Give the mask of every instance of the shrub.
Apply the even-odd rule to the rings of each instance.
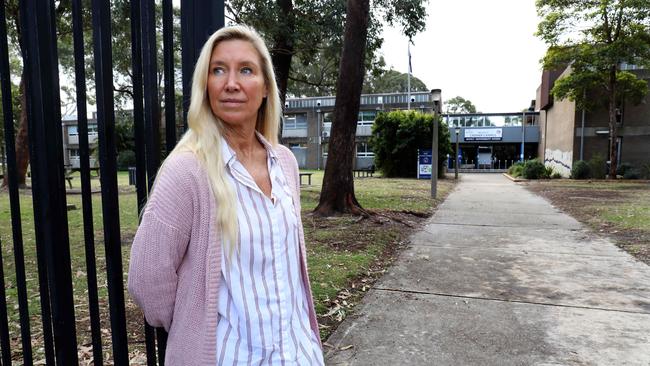
[[[629,169],[627,169],[623,175],[623,178],[626,179],[641,179],[642,175],[641,171],[639,169],[631,168]]]
[[[554,171],[553,167],[549,166],[547,166],[546,165],[545,170],[544,178],[552,178]]]
[[[607,173],[607,166],[605,158],[602,154],[594,154],[588,162],[590,173],[590,177],[598,179],[604,179]]]
[[[117,166],[118,170],[123,170],[121,171],[127,170],[129,166],[135,166],[136,162],[136,157],[135,152],[134,152],[130,150],[124,150],[119,153],[117,157]]]
[[[561,173],[557,172],[555,172],[551,175],[551,179],[558,179],[562,178],[562,177]]]
[[[641,176],[645,179],[650,179],[650,163],[645,163],[647,164],[643,164],[641,168]]]
[[[537,179],[544,178],[546,173],[546,168],[543,163],[541,163],[538,159],[534,159],[525,162],[523,166],[522,174],[524,178],[529,179]]]
[[[417,168],[417,149],[430,149],[432,144],[431,138],[434,119],[432,115],[414,111],[393,111],[386,113],[379,113],[375,120],[370,140],[370,144],[375,155],[375,164],[385,177],[415,177]],[[439,173],[447,160],[447,154],[453,154],[451,147],[449,131],[445,123],[440,123],[440,116],[436,122],[439,128],[438,151],[438,163]]]
[[[633,167],[630,163],[621,163],[617,168],[616,174],[619,175],[624,176],[627,171],[634,168]]]
[[[519,177],[523,175],[523,171],[524,163],[520,162],[518,162],[514,164],[508,169],[508,174],[513,177]]]
[[[573,166],[571,170],[571,178],[576,179],[587,179],[591,177],[590,168],[589,164],[585,161],[581,160],[577,160],[579,161],[574,162]]]

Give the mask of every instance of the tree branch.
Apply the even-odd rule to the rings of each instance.
[[[123,88],[118,88],[114,86],[113,87],[114,92],[127,94],[128,95],[132,98],[134,97],[132,90],[129,89],[125,87]]]
[[[304,79],[297,78],[295,77],[289,76],[289,79],[293,81],[303,83],[307,85],[318,87],[324,87],[322,86],[331,87],[334,85],[332,84],[323,83],[323,78],[322,76],[320,82],[314,82]]]

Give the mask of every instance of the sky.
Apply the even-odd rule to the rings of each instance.
[[[541,81],[541,68],[539,60],[543,57],[547,46],[534,35],[538,22],[534,0],[428,0],[426,30],[414,37],[411,49],[413,75],[422,80],[429,89],[441,89],[443,102],[458,95],[468,99],[476,106],[478,111],[486,113],[515,112],[528,108]],[[386,28],[383,33],[384,41],[381,52],[388,66],[405,73],[408,69],[407,38],[394,28]]]

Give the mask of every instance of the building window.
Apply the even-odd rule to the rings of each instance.
[[[370,126],[373,124],[376,117],[376,111],[360,111],[358,115],[358,120],[357,125],[360,126]]]
[[[288,130],[307,129],[307,119],[305,114],[290,114],[284,116],[284,120],[283,129]]]
[[[69,149],[69,154],[71,158],[79,158],[79,150],[77,149]]]
[[[78,136],[78,130],[77,126],[68,126],[67,130],[68,132],[68,136]]]
[[[325,159],[328,155],[328,143],[322,143],[321,146],[322,151],[322,155]]]
[[[359,157],[374,157],[374,153],[368,143],[369,142],[357,142],[356,144],[357,152],[356,156]]]

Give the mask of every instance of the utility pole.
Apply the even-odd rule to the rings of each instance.
[[[433,133],[432,141],[431,174],[431,197],[435,199],[437,195],[438,167],[438,153],[439,147],[438,138],[439,131],[438,120],[440,117],[442,108],[441,89],[434,89],[431,91],[433,103],[433,127],[432,125]]]

